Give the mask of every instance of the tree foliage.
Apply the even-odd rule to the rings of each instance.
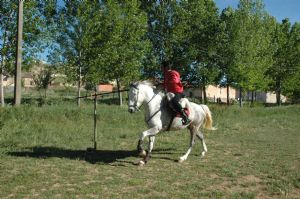
[[[262,1],[258,0],[253,1],[247,0],[241,0],[237,10],[234,10],[230,8],[224,9],[221,15],[220,33],[218,37],[221,45],[219,45],[219,51],[222,58],[220,64],[221,73],[220,77],[224,78],[227,86],[233,83],[249,91],[262,90],[266,90],[269,82],[265,75],[269,68],[273,62],[274,46],[272,42],[272,38],[275,25],[275,20],[266,13]]]
[[[278,22],[265,11],[263,0],[240,0],[237,9],[227,8],[219,12],[213,0],[157,1],[140,0],[110,1],[54,0],[49,1],[33,0],[24,2],[24,50],[23,61],[29,65],[38,52],[47,47],[51,64],[59,68],[61,72],[65,73],[70,81],[74,83],[83,81],[94,84],[105,81],[116,80],[119,88],[131,81],[147,77],[162,77],[160,64],[165,61],[173,68],[179,70],[182,75],[182,79],[195,86],[201,87],[205,93],[206,85],[213,83],[229,86],[240,87],[250,92],[259,91],[274,90],[277,94],[279,103],[281,93],[296,101],[300,94],[299,80],[300,70],[300,38],[300,23],[291,24],[288,19]],[[14,64],[17,2],[4,0],[0,2],[0,49],[1,67],[4,73],[12,73]]]
[[[151,41],[152,47],[151,51],[147,54],[146,58],[146,62],[144,64],[144,75],[150,77],[156,76],[160,78],[162,74],[161,67],[160,68],[162,62],[166,62],[172,67],[170,68],[176,69],[182,72],[186,71],[190,62],[188,53],[189,39],[189,30],[187,10],[184,5],[185,3],[182,1],[150,1],[142,0],[142,9],[147,12],[148,19],[148,27],[147,38]]]
[[[22,66],[23,70],[27,70],[36,62],[37,56],[42,50],[46,48],[46,44],[48,40],[48,28],[47,24],[48,22],[47,17],[51,9],[55,8],[55,0],[50,1],[46,4],[39,0],[34,0],[30,1],[26,1],[23,3],[24,11],[23,17],[23,22],[22,59]],[[18,5],[18,1],[2,0],[4,1],[0,1],[0,48],[1,80],[3,74],[8,75],[14,74],[15,69],[14,67],[15,63],[17,36],[16,38],[17,30],[17,21]],[[4,102],[4,97],[3,86],[2,82],[0,86],[1,92],[1,99],[2,105]]]
[[[39,0],[33,0],[31,1],[25,1],[24,4],[23,46],[23,60],[25,68],[23,69],[28,69],[32,64],[39,53],[44,49],[45,49],[48,37],[47,36],[48,32],[46,31],[47,27],[47,10],[50,10],[54,4],[49,5],[41,4]],[[14,62],[16,46],[17,19],[18,7],[18,1],[4,0],[0,2],[0,57],[3,61],[3,65],[5,73],[13,73],[14,67]]]
[[[266,72],[271,65],[273,61],[272,57],[273,53],[272,38],[272,34],[274,24],[272,19],[268,15],[264,9],[263,2],[259,0],[253,1],[245,0],[241,0],[238,8],[236,12],[236,35],[237,37],[234,44],[233,44],[235,52],[235,60],[233,64],[237,69],[239,76],[236,80],[242,87],[248,90],[253,91],[259,89],[264,91],[267,87],[268,82],[265,76]]]
[[[47,90],[53,79],[54,70],[53,67],[49,66],[47,66],[42,68],[41,68],[33,74],[33,79],[37,89],[39,92],[44,91],[44,98],[48,97],[47,96]]]
[[[118,2],[108,1],[101,4],[99,9],[92,18],[90,23],[87,24],[91,34],[84,37],[85,45],[90,47],[87,56],[92,58],[89,62],[89,66],[87,78],[91,81],[96,82],[100,80],[113,79],[117,79],[125,82],[134,79],[138,79],[140,75],[143,58],[148,49],[149,45],[148,41],[144,38],[147,30],[147,19],[145,13],[140,10],[138,1],[126,1]]]
[[[83,75],[86,81],[97,83],[107,80],[119,78],[126,80],[139,77],[141,62],[144,54],[147,49],[148,44],[144,37],[147,29],[146,20],[146,15],[140,10],[138,1],[103,1],[97,2],[77,1],[66,1],[64,8],[59,12],[60,18],[59,37],[58,44],[63,53],[61,57],[62,62],[66,65],[68,70],[70,79],[76,80],[79,64],[82,68]]]
[[[299,81],[300,59],[299,60],[300,52],[300,27],[299,23],[295,23],[292,27],[288,19],[284,19],[281,23],[277,23],[276,28],[273,39],[274,44],[276,45],[275,52],[273,56],[274,62],[272,66],[268,72],[269,77],[271,80],[270,85],[270,89],[276,91],[277,97],[277,104],[281,103],[281,95],[282,93],[290,97],[294,100],[299,96],[299,87],[300,79]]]

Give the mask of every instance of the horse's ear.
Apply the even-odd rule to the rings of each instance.
[[[135,83],[130,83],[129,87],[134,87],[132,88],[138,89],[137,84]]]
[[[155,83],[154,79],[151,78],[149,79],[144,80],[148,86],[149,86],[154,89],[156,89]]]

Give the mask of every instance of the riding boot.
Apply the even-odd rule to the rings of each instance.
[[[183,110],[182,108],[180,113],[182,117],[182,124],[185,125],[189,124],[191,121],[188,117],[189,116],[185,113],[184,108]]]

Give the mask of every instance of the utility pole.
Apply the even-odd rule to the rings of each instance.
[[[15,72],[15,78],[14,97],[14,105],[20,105],[21,103],[21,71],[22,53],[22,44],[23,38],[22,40],[23,28],[23,4],[24,0],[19,0],[18,7],[18,22],[17,41],[16,57]]]

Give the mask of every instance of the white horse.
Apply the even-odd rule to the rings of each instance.
[[[168,100],[166,100],[165,94],[155,89],[151,82],[147,81],[132,83],[128,92],[128,111],[131,113],[138,111],[143,104],[145,108],[145,121],[148,125],[149,129],[141,133],[140,138],[138,142],[138,151],[142,157],[144,155],[144,159],[139,162],[139,165],[142,166],[149,160],[154,144],[155,137],[159,132],[168,131],[172,131],[187,128],[190,130],[190,145],[187,151],[184,155],[180,157],[179,162],[182,162],[186,160],[192,149],[192,147],[195,143],[195,137],[197,136],[202,142],[203,150],[200,157],[203,157],[207,151],[207,147],[205,143],[203,134],[200,130],[200,126],[211,130],[216,130],[212,125],[212,120],[211,113],[209,109],[206,105],[200,105],[190,102],[185,98],[181,99],[180,103],[190,111],[189,118],[192,122],[187,125],[182,125],[182,119],[179,117],[175,117],[174,113],[171,109],[168,104]],[[148,154],[142,147],[142,143],[145,137],[149,137]]]

